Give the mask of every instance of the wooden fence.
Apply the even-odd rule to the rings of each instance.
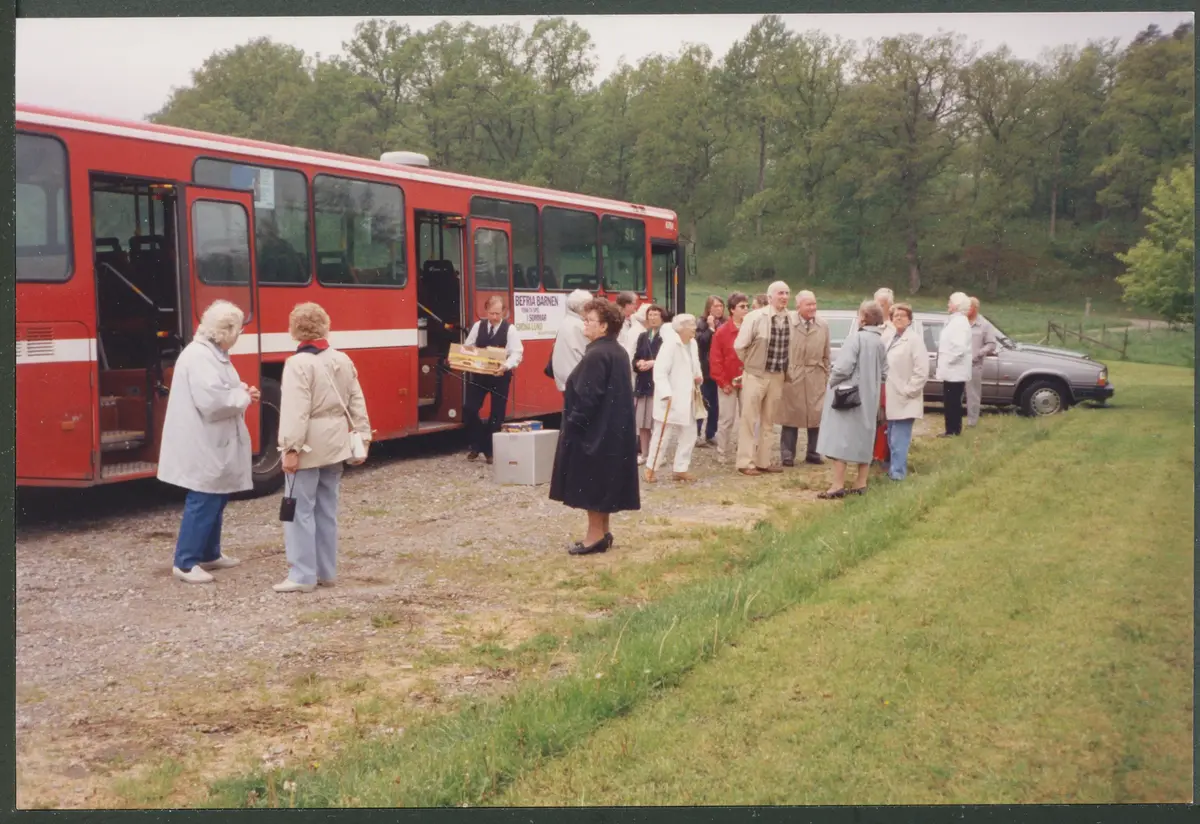
[[[1078,329],[1071,329],[1050,319],[1047,326],[1046,343],[1050,341],[1052,336],[1057,337],[1062,344],[1066,345],[1068,337],[1113,351],[1119,354],[1122,360],[1125,360],[1129,339],[1129,326],[1125,326],[1122,331],[1120,347],[1106,342],[1107,332],[1106,326],[1101,326],[1101,340],[1085,334],[1082,322],[1078,325]]]

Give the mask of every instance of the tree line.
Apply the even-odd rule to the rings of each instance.
[[[956,33],[907,34],[854,44],[819,32],[790,31],[778,16],[766,15],[719,59],[704,45],[687,45],[674,55],[652,55],[597,81],[594,45],[586,28],[560,18],[540,19],[529,32],[516,25],[438,24],[423,32],[383,19],[362,22],[336,56],[308,55],[291,46],[261,38],[212,55],[151,119],[156,122],[369,157],[398,148],[425,152],[440,168],[674,208],[703,278],[710,281],[785,276],[810,284],[857,286],[890,280],[911,293],[947,283],[992,294],[1051,294],[1114,284],[1124,255],[1143,233],[1155,185],[1192,165],[1194,57],[1190,23],[1168,34],[1151,25],[1122,50],[1116,40],[1060,46],[1032,61],[1016,58],[1006,46],[985,53]]]

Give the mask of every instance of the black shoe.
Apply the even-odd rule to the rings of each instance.
[[[568,550],[569,554],[576,555],[581,555],[599,553],[605,552],[612,545],[612,538],[611,534],[607,534],[595,543],[589,546],[585,546],[582,542],[577,542]]]
[[[794,467],[794,459],[784,459],[781,464],[785,467]]]
[[[806,463],[817,465],[824,465],[824,460],[820,455],[816,454],[808,454],[805,459]]]
[[[493,463],[493,456],[489,455],[485,457],[485,461],[487,465],[492,465]]]
[[[474,461],[478,458],[480,453],[474,450],[472,450],[467,453],[466,457],[468,461]]]

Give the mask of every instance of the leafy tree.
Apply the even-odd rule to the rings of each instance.
[[[1128,266],[1126,273],[1116,278],[1124,290],[1124,300],[1161,315],[1171,321],[1194,322],[1195,284],[1195,176],[1193,163],[1174,171],[1156,183],[1152,193],[1153,204],[1146,209],[1147,221],[1144,237],[1126,254],[1118,254],[1117,258]]]

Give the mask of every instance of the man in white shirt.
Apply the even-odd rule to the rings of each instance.
[[[558,331],[552,350],[551,363],[554,381],[560,392],[564,391],[567,379],[575,367],[580,362],[589,343],[584,331],[583,307],[592,299],[592,294],[585,289],[578,289],[569,294],[566,299],[566,312]]]
[[[485,304],[486,319],[475,322],[468,334],[463,346],[505,348],[506,360],[492,375],[466,373],[465,378],[463,413],[469,436],[468,460],[475,461],[482,453],[488,465],[492,463],[493,435],[499,431],[505,418],[513,370],[520,364],[523,357],[523,346],[518,331],[506,320],[504,298],[492,295]],[[490,411],[486,423],[481,420],[479,413],[484,400],[491,395]]]
[[[949,299],[947,309],[952,314],[939,338],[936,377],[943,385],[943,400],[945,419],[945,431],[937,437],[959,436],[962,432],[964,389],[971,376],[972,335],[967,313],[970,309],[970,298],[963,292],[954,292]]]
[[[624,324],[618,336],[618,341],[629,354],[631,369],[638,338],[646,330],[644,325],[636,315],[638,308],[638,297],[636,293],[629,291],[623,291],[617,295],[615,303],[621,310],[624,317]]]

